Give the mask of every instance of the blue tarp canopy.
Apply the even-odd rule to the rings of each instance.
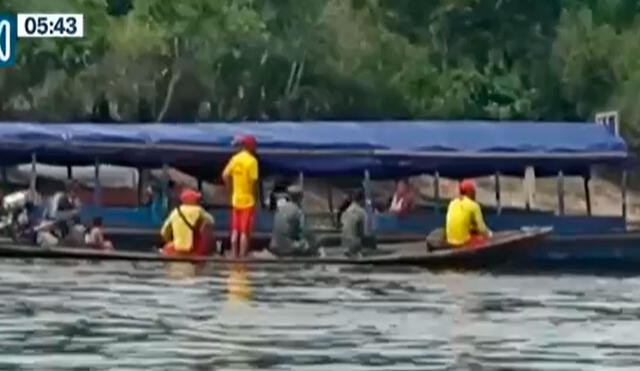
[[[116,165],[142,167],[161,167],[164,163],[207,177],[217,175],[232,151],[231,142],[237,134],[253,134],[257,139],[262,173],[294,174],[300,172],[313,176],[362,175],[367,169],[374,178],[398,177],[438,171],[441,175],[453,177],[488,175],[498,172],[507,175],[521,175],[526,166],[534,166],[538,175],[556,175],[561,169],[565,174],[586,175],[592,165],[608,165],[622,167],[629,163],[627,147],[623,140],[595,123],[577,123],[404,121],[380,122],[235,123],[187,124],[49,124],[7,123],[0,125],[0,161],[4,166],[31,161],[31,155],[35,154],[38,162],[62,165],[84,165],[99,162]]]

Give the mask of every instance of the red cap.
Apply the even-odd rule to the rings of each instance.
[[[180,197],[180,201],[183,203],[194,203],[198,202],[201,197],[200,193],[194,190],[186,188],[181,192]]]
[[[256,140],[254,136],[250,135],[244,135],[241,142],[244,147],[251,150],[255,149],[256,145]]]
[[[256,141],[255,137],[251,135],[246,134],[244,135],[240,135],[235,137],[233,141],[233,144],[240,144],[244,149],[253,150],[255,149],[256,145]]]
[[[460,182],[459,187],[459,192],[462,194],[466,194],[470,193],[475,192],[475,184],[472,180],[468,179],[465,179]]]

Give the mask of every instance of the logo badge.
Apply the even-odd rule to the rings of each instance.
[[[9,66],[14,64],[17,37],[16,16],[11,14],[0,14],[0,67]]]

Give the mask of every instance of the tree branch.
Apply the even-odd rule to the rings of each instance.
[[[179,53],[178,38],[174,38],[174,47],[176,59],[176,63],[174,63],[174,66],[171,79],[168,86],[163,105],[161,110],[156,118],[156,122],[162,122],[167,112],[171,102],[174,92],[175,86],[181,77],[182,73],[181,69],[178,65]]]

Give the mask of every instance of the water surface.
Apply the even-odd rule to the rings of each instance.
[[[0,260],[0,370],[90,369],[95,370],[514,370],[640,370],[640,278],[606,278],[583,276],[496,276],[474,273],[430,273],[422,269],[402,268],[395,269],[297,266],[251,267],[217,265],[198,267],[181,263],[106,263]]]

